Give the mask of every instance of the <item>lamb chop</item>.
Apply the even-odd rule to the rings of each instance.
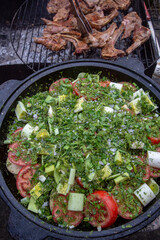
[[[70,12],[71,11],[70,6],[65,7],[67,6],[63,7],[62,7],[59,9],[58,10],[56,14],[53,18],[53,21],[57,22],[62,21],[64,21],[68,19]]]
[[[97,4],[98,6],[99,1],[100,0],[84,0],[84,1],[87,5],[89,8],[94,8]]]
[[[113,1],[117,4],[119,9],[122,10],[127,10],[131,3],[131,0],[115,0]]]
[[[114,47],[116,42],[123,31],[124,27],[122,24],[114,33],[110,40],[108,40],[104,47],[102,49],[101,56],[105,59],[115,59],[119,56],[121,56],[121,57],[125,55],[125,52],[119,49],[117,49]]]
[[[124,27],[124,32],[121,38],[122,39],[124,39],[130,36],[132,31],[134,30],[135,26],[136,25],[140,25],[142,24],[142,20],[141,19],[136,12],[130,12],[130,13],[126,15],[123,19],[122,24],[124,24],[125,28]]]
[[[114,32],[117,27],[116,23],[112,23],[108,29],[106,31],[100,32],[95,29],[93,29],[93,34],[88,34],[90,35],[86,37],[82,40],[84,41],[91,47],[95,47],[95,48],[99,47],[102,48],[111,37],[112,36]]]
[[[126,51],[127,54],[129,54],[133,51],[138,47],[148,40],[150,37],[151,33],[150,29],[141,25],[140,27],[140,25],[136,25],[134,30],[133,37],[133,43]]]
[[[57,13],[60,8],[65,8],[70,6],[69,0],[65,0],[61,1],[57,0],[50,0],[47,5],[47,9],[48,13],[51,13],[49,14],[53,13]]]
[[[70,27],[63,26],[61,22],[61,25],[60,23],[56,23],[47,19],[43,18],[42,19],[46,24],[47,25],[45,29],[44,27],[43,33],[43,37],[44,36],[49,33],[50,34],[55,34],[59,33],[68,34],[72,35],[78,38],[82,37],[81,36],[81,33],[77,31],[75,31]]]
[[[75,49],[75,54],[80,54],[84,52],[85,51],[89,50],[89,49],[88,45],[84,42],[80,40],[79,40],[76,38],[70,35],[66,35],[62,34],[60,35],[66,40],[70,42],[74,45]]]
[[[66,40],[62,38],[60,34],[55,34],[53,35],[48,33],[48,34],[45,35],[45,36],[38,38],[34,38],[35,43],[44,45],[47,48],[53,51],[59,51],[65,48],[65,47],[67,43],[67,41]]]
[[[93,28],[97,29],[98,30],[99,30],[107,24],[112,20],[118,15],[118,13],[117,9],[110,9],[109,11],[109,15],[105,16],[104,17],[104,13],[102,9],[98,10],[90,14],[87,14],[86,17],[89,22]]]
[[[98,5],[102,8],[101,9],[105,11],[111,9],[118,9],[118,5],[112,0],[100,0]]]

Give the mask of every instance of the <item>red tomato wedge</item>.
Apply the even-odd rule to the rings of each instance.
[[[86,205],[85,203],[84,212],[85,216],[89,218],[90,219],[89,222],[92,226],[96,227],[100,226],[103,228],[105,228],[111,226],[116,221],[118,213],[118,207],[116,202],[114,198],[107,192],[102,190],[99,190],[87,196]]]
[[[85,78],[80,78],[82,79],[78,80],[73,83],[73,91],[75,94],[76,95],[80,97],[80,98],[83,97],[87,100],[90,99],[93,101],[97,100],[98,98],[96,95],[95,97],[93,96],[94,97],[87,96],[87,89],[88,85],[86,84],[85,88],[86,92],[86,94],[81,92],[78,86],[78,85],[81,81],[82,84],[84,80],[85,81],[87,79]],[[83,83],[85,84],[85,82]]]
[[[160,169],[152,167],[150,167],[150,176],[154,178],[156,178],[160,177]],[[160,152],[160,147],[156,148],[156,151],[159,152]]]
[[[82,181],[81,177],[76,177],[75,180],[80,187],[84,189],[86,189],[84,186],[83,182]]]
[[[22,197],[26,197],[26,196],[30,197],[29,191],[31,190],[33,186],[31,182],[32,179],[34,174],[35,174],[36,170],[39,166],[39,164],[37,164],[33,166],[29,165],[22,167],[22,168],[19,172],[17,176],[16,183],[17,189]]]
[[[82,93],[78,90],[77,86],[77,82],[79,82],[79,80],[78,80],[74,82],[73,85],[73,91],[75,94],[76,95],[80,97],[85,97],[85,98],[87,97],[82,95],[84,94],[80,94]],[[83,81],[87,78],[81,78],[81,81]]]
[[[70,211],[66,208],[68,208],[68,203],[67,196],[61,194],[57,194],[54,198],[53,203],[53,209],[52,213],[53,219],[55,222],[63,225],[72,226],[76,227],[77,226],[81,223],[84,217],[83,212],[77,211]]]
[[[143,181],[145,181],[145,183],[148,179],[149,181],[150,175],[150,166],[146,164],[148,163],[145,163],[145,158],[144,158],[140,156],[137,157],[141,160],[139,161],[141,161],[146,165],[142,166],[139,166],[137,170],[139,171],[143,170],[144,172]]]
[[[100,86],[104,87],[108,87],[110,83],[110,81],[108,80],[104,81],[102,81],[100,82]]]
[[[25,151],[19,142],[15,142],[15,143],[9,145],[9,149],[8,156],[9,161],[11,161],[11,162],[20,166],[25,166],[31,163],[32,160],[27,156],[27,150]],[[21,150],[23,149],[23,151]]]
[[[132,192],[132,187],[125,186],[123,189],[120,186],[116,185],[112,191],[113,194],[115,199],[116,199],[118,207],[118,215],[125,219],[130,220],[135,218],[140,214],[142,213],[143,208],[141,204],[134,194],[132,194],[134,193],[129,191],[131,190]]]
[[[71,84],[72,87],[72,82],[67,78],[62,78],[52,83],[49,88],[49,92],[57,91],[57,88],[61,85],[61,81],[63,81],[63,83]]]
[[[155,145],[160,143],[160,137],[155,138],[157,137],[148,137],[148,139],[153,143],[151,144]]]
[[[123,90],[128,89],[130,89],[134,91],[136,90],[136,86],[135,86],[131,83],[129,82],[123,81],[118,83],[123,84]]]
[[[17,141],[16,140],[16,138],[19,137],[21,138],[21,132],[23,128],[19,128],[13,132],[12,136],[13,140]],[[10,145],[9,144],[9,146],[10,146]]]

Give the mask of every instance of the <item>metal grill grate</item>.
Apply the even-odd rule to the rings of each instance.
[[[51,20],[53,16],[49,15],[46,9],[46,6],[48,1],[44,0],[26,0],[16,12],[11,25],[11,42],[15,51],[24,64],[25,64],[30,68],[35,71],[45,67],[51,64],[55,64],[69,60],[77,59],[90,58],[95,58],[93,59],[101,58],[101,49],[92,49],[88,52],[77,56],[74,55],[74,48],[70,42],[65,49],[58,52],[53,52],[47,49],[44,46],[35,44],[33,38],[41,36],[45,26],[41,19],[43,17]],[[156,47],[151,38],[148,41],[132,53],[129,55],[132,57],[138,59],[143,63],[145,68],[148,68],[151,64],[157,60],[158,56]],[[114,20],[117,24],[119,26],[122,20],[122,17],[131,11],[135,10],[143,20],[143,25],[147,26],[146,18],[143,6],[143,1],[135,0],[132,4],[128,11],[120,12],[118,16]],[[116,47],[123,50],[127,48],[131,43],[131,38],[126,40],[120,40],[116,43]],[[159,15],[158,17],[155,13],[153,18],[158,19]],[[152,9],[154,8],[149,5]]]

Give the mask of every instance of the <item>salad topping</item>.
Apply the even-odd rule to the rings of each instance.
[[[155,182],[150,179],[159,177],[160,169],[154,167],[150,162],[154,161],[154,166],[158,166],[159,141],[153,142],[153,138],[159,138],[160,118],[156,105],[148,93],[141,89],[134,83],[124,82],[116,83],[112,82],[106,77],[101,77],[100,73],[96,74],[80,73],[75,80],[63,78],[52,83],[48,91],[38,93],[30,97],[23,98],[17,104],[15,118],[9,126],[8,138],[5,142],[9,145],[7,167],[11,173],[16,173],[16,183],[17,189],[23,198],[21,202],[31,211],[37,214],[46,221],[58,224],[63,227],[76,227],[80,224],[90,224],[98,229],[110,227],[115,223],[117,218],[121,217],[130,220],[142,213],[143,208],[142,203],[152,201],[147,199],[139,199],[139,190],[145,183],[152,192]],[[151,158],[147,159],[147,152],[152,153]],[[151,194],[156,197],[158,192]]]

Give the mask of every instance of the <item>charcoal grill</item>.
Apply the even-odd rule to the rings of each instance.
[[[47,49],[44,46],[35,44],[33,38],[41,36],[45,26],[41,19],[42,18],[52,19],[53,15],[47,13],[46,6],[49,1],[43,0],[26,0],[20,7],[15,14],[13,20],[11,24],[11,42],[15,51],[24,64],[25,64],[30,68],[35,71],[45,67],[51,65],[63,62],[70,60],[79,59],[101,59],[101,53],[100,49],[92,49],[89,52],[75,56],[74,53],[74,48],[70,42],[65,49],[58,52],[53,52]],[[144,69],[148,69],[151,65],[157,61],[158,57],[158,52],[157,48],[154,43],[152,37],[148,41],[129,55],[129,58],[138,59],[144,65]],[[117,24],[119,26],[121,22],[124,15],[131,11],[136,11],[142,19],[142,24],[147,27],[148,26],[144,9],[143,0],[134,0],[131,5],[127,11],[120,12],[118,16],[114,20]],[[117,40],[116,47],[123,50],[127,48],[131,44],[132,40],[129,38],[126,40]],[[158,14],[155,10],[154,17],[158,20]],[[149,9],[155,8],[155,4],[152,8],[149,3]]]

